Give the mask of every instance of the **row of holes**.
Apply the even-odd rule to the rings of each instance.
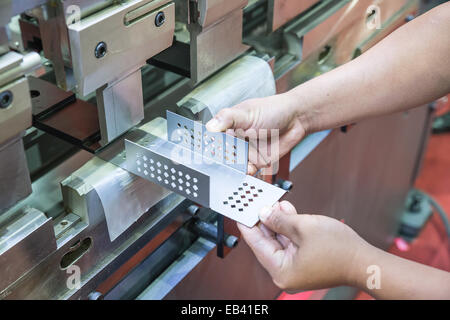
[[[177,170],[166,165],[158,161],[156,162],[152,159],[146,156],[142,156],[142,161],[139,155],[137,161],[136,159],[137,169],[138,172],[157,180],[159,182],[185,193],[190,196],[191,194],[194,198],[198,198],[198,194],[197,192],[199,188],[196,184],[199,180],[193,176],[191,183],[191,176],[188,174],[184,175],[182,171]],[[192,186],[193,191],[190,190]]]
[[[237,192],[233,192],[233,196],[229,196],[227,200],[223,201],[223,205],[229,205],[233,209],[237,208],[239,212],[244,212],[244,207],[248,207],[250,203],[254,202],[254,198],[258,198],[260,193],[264,193],[262,189],[258,189],[254,186],[249,186],[248,183],[243,183],[243,187],[239,187]],[[243,207],[239,207],[237,206],[243,205]],[[249,202],[245,202],[246,199]],[[237,199],[234,198],[237,197]]]
[[[205,153],[209,153],[211,157],[216,158],[216,150],[221,153],[222,149],[222,146],[215,143],[215,137],[208,136],[205,132],[204,137],[205,137],[204,150]],[[233,149],[234,150],[230,150],[228,141],[227,143],[226,141],[225,155],[223,155],[223,159],[227,161],[227,162],[231,160],[231,163],[236,164],[237,150],[236,145],[232,145]],[[184,126],[185,129],[184,134],[184,139],[183,137],[180,139],[184,140],[185,145],[189,145],[189,135],[187,131],[188,130],[187,126]],[[191,141],[190,145],[195,148],[196,144],[195,143],[194,130],[190,129],[192,133],[191,137],[190,135]],[[199,137],[197,142],[201,144],[201,138]],[[197,143],[197,148],[200,149],[201,145]],[[178,127],[182,127],[180,123],[177,123]],[[205,141],[210,137],[210,142]],[[201,135],[201,133],[197,131],[197,135]],[[208,149],[207,146],[211,146]]]

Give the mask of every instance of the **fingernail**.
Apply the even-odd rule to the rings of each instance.
[[[210,120],[206,125],[208,131],[215,131],[220,130],[220,122],[215,118],[214,118]]]
[[[272,207],[267,206],[265,207],[261,210],[259,215],[260,219],[264,221],[268,219],[267,218],[271,215],[272,211]]]

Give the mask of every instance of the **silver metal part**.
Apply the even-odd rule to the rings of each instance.
[[[11,219],[14,221],[0,221],[0,268],[2,271],[2,277],[0,277],[0,292],[7,287],[14,281],[49,255],[56,249],[56,239],[48,236],[53,233],[53,226],[52,221],[45,216],[45,214],[35,209],[30,208],[25,210],[18,216]]]
[[[143,120],[144,116],[142,89],[142,80],[140,69],[116,83],[112,83],[106,87],[97,90],[97,103],[101,136],[100,144],[105,145],[133,127]]]
[[[286,191],[258,179],[245,174],[247,166],[247,158],[239,163],[245,170],[238,170],[221,156],[217,161],[213,158],[204,156],[204,149],[198,149],[183,140],[178,143],[151,136],[147,139],[142,139],[137,144],[126,139],[125,144],[127,159],[127,170],[145,179],[149,180],[169,189],[219,213],[250,227],[254,226],[259,220],[259,212],[263,207],[272,205],[284,195]],[[198,127],[199,131],[195,131],[194,121],[168,113],[168,133],[172,129],[181,127],[197,137],[204,137],[205,130],[204,126]],[[226,140],[230,141],[230,150],[237,150],[236,159],[239,152],[248,157],[248,143],[237,138],[227,139],[225,133],[221,133],[221,146],[226,147]],[[201,140],[199,145],[205,147]],[[238,144],[246,147],[241,147],[237,148]],[[169,118],[172,123],[169,127]],[[174,138],[178,141],[176,133]]]
[[[32,191],[31,186],[31,182],[22,141],[22,134],[19,135],[0,145],[0,215],[5,210],[13,206],[14,204],[28,196]]]
[[[10,52],[0,57],[0,95],[2,95],[0,111],[0,145],[7,140],[18,135],[23,131],[31,126],[31,100],[29,90],[28,82],[25,75],[35,69],[40,63],[40,56],[36,53],[31,53],[24,55],[14,52]],[[5,108],[4,101],[5,94],[8,94],[8,102]]]
[[[94,91],[107,83],[111,83],[120,79],[131,71],[140,69],[148,59],[171,45],[175,26],[175,13],[174,4],[167,0],[134,0],[118,4],[87,17],[79,22],[68,26],[75,79],[77,80],[78,92],[84,96]],[[96,58],[95,49],[100,42],[106,43],[106,53],[100,58]],[[165,13],[166,20],[164,24],[158,28],[155,24],[155,16],[161,11]],[[139,15],[134,18],[127,25],[125,20],[127,15],[134,12],[145,5],[147,6],[144,11],[139,11]]]
[[[204,159],[208,159],[239,171],[245,175],[247,171],[248,157],[248,142],[230,135],[222,133],[217,133],[209,132],[203,124],[186,118],[169,111],[167,111],[167,129],[169,141],[180,145],[199,155]]]
[[[169,66],[183,69],[183,73],[190,77],[192,85],[198,84],[244,53],[249,47],[242,43],[243,19],[243,10],[248,0],[176,0],[176,14],[177,24],[176,41],[181,44],[169,49],[171,53],[163,56],[156,56],[154,60]]]
[[[31,183],[22,140],[24,131],[30,127],[32,123],[32,116],[30,92],[26,74],[34,70],[40,63],[40,56],[36,53],[31,53],[24,55],[11,51],[0,56],[0,214],[31,193]]]
[[[272,70],[268,62],[261,58],[251,55],[247,55],[237,60],[196,88],[176,104],[180,107],[180,113],[196,120],[200,120],[205,123],[221,110],[235,105],[248,99],[261,98],[276,94],[276,88],[275,81]]]
[[[151,181],[192,200],[204,206],[209,207],[210,195],[210,180],[208,175],[176,161],[177,160],[171,157],[171,153],[174,152],[174,145],[162,139],[154,137],[145,148],[140,145],[127,140],[125,142],[127,157],[127,167],[130,171],[143,178]]]
[[[191,28],[191,50],[190,54],[191,60],[191,78],[194,83],[198,83],[205,79],[219,69],[233,60],[246,51],[248,47],[242,44],[242,8],[230,13],[226,18],[206,28],[200,27],[193,25]],[[227,42],[218,41],[218,39],[223,39],[227,38]]]
[[[63,191],[64,203],[84,221],[94,225],[99,217],[91,212],[95,212],[97,203],[91,205],[89,194],[96,194],[102,207],[106,221],[110,240],[113,241],[121,235],[147,211],[170,194],[167,190],[146,180],[130,174],[126,171],[126,162],[124,155],[123,142],[117,141],[104,153],[100,153],[78,170],[74,172],[66,179],[61,182]],[[158,130],[160,123],[158,118],[140,128],[144,133],[165,134]]]

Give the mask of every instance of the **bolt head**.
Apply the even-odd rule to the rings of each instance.
[[[155,18],[155,25],[158,27],[162,26],[165,22],[165,13],[163,11],[159,11],[161,12],[158,12]]]
[[[106,43],[102,41],[98,43],[95,49],[95,57],[98,59],[102,58],[106,55],[107,51],[107,47]]]
[[[12,104],[13,100],[13,93],[9,90],[7,90],[0,93],[0,107],[1,109],[5,109],[7,108]]]

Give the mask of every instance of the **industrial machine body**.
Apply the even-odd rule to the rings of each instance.
[[[0,299],[272,299],[280,293],[245,243],[241,241],[234,221],[201,204],[192,196],[166,188],[127,168],[127,148],[148,144],[147,136],[168,140],[166,113],[170,111],[204,123],[221,110],[248,99],[281,93],[353,59],[421,12],[421,2],[417,0],[95,0],[11,1],[0,0],[0,271]],[[309,136],[280,161],[276,172],[255,177],[284,189],[285,198],[306,212],[323,214],[342,219],[372,244],[386,249],[396,234],[405,198],[418,170],[430,123],[430,109],[425,106],[415,110]],[[199,183],[198,199],[204,199],[217,191]]]

